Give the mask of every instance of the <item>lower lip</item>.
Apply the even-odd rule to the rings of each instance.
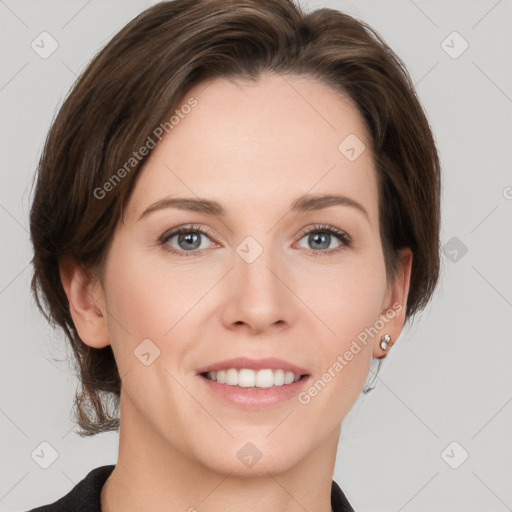
[[[264,388],[254,389],[228,385],[211,380],[201,375],[197,375],[208,387],[214,394],[220,397],[227,402],[238,407],[254,410],[265,409],[272,407],[280,403],[287,401],[296,396],[309,380],[310,376],[304,376],[296,382],[268,388]]]

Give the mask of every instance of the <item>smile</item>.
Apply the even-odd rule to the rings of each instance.
[[[239,370],[234,368],[229,369],[209,372],[206,372],[206,377],[219,383],[231,386],[237,386],[245,388],[268,388],[276,386],[288,385],[298,381],[302,376],[282,369],[272,370],[274,369],[262,369],[258,371],[251,369],[243,368]]]

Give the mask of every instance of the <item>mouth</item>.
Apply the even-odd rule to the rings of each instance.
[[[254,390],[265,389],[282,386],[288,386],[297,382],[308,378],[310,374],[296,374],[288,371],[267,369],[256,371],[249,369],[242,369],[240,370],[232,369],[217,371],[203,372],[198,375],[207,380],[234,387]]]
[[[284,383],[280,370],[275,371],[276,375],[272,382],[269,375],[274,371],[269,369],[260,370],[264,378],[254,381],[244,376],[244,369],[240,370],[241,381],[236,381],[238,371],[232,368],[226,372],[222,370],[209,372],[201,372],[198,376],[211,396],[222,404],[248,411],[257,411],[271,408],[294,399],[305,387],[311,378],[310,374],[295,375],[292,373]],[[221,380],[227,380],[227,382],[219,382],[219,375]]]
[[[223,404],[246,410],[259,410],[275,406],[290,400],[296,396],[306,385],[311,378],[311,374],[304,368],[284,359],[274,357],[256,358],[242,356],[215,362],[196,370],[197,375],[213,398]]]

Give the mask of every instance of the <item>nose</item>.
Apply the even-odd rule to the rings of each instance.
[[[293,287],[291,273],[278,257],[267,257],[268,252],[265,251],[251,263],[245,260],[236,253],[234,257],[234,266],[225,284],[227,291],[222,313],[222,320],[226,328],[233,330],[246,331],[252,334],[269,333],[284,329],[292,324],[295,319],[297,305],[297,301],[292,291]]]

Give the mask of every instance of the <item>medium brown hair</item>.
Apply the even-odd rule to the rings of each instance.
[[[325,8],[307,13],[291,0],[176,0],[157,4],[133,19],[97,54],[73,86],[51,126],[38,167],[36,187],[30,214],[31,239],[34,247],[32,289],[38,306],[53,326],[58,325],[69,338],[81,384],[75,396],[76,420],[82,430],[78,435],[85,436],[119,429],[120,378],[111,346],[96,350],[82,342],[73,323],[58,266],[66,256],[80,265],[91,276],[102,267],[124,206],[146,157],[137,162],[110,191],[99,198],[97,191],[132,158],[133,152],[155,138],[155,128],[168,121],[169,113],[178,107],[192,86],[219,77],[257,81],[263,72],[312,77],[351,98],[361,114],[370,138],[378,175],[381,236],[388,279],[395,278],[398,248],[410,247],[414,254],[406,314],[407,320],[427,304],[435,288],[439,271],[440,173],[438,157],[431,130],[404,64],[370,26],[341,12]]]

